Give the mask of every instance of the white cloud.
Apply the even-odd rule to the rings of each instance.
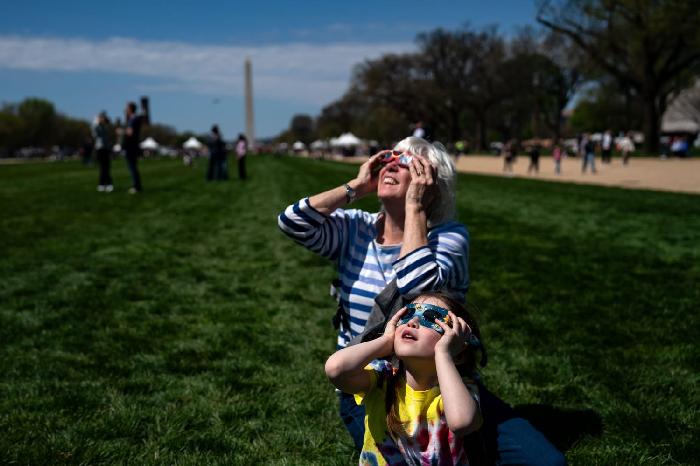
[[[250,57],[253,63],[254,91],[256,97],[321,105],[336,99],[347,89],[352,67],[366,59],[376,58],[385,53],[407,52],[414,49],[413,44],[404,42],[372,44],[356,43],[342,43],[318,45],[301,43],[258,46],[225,46],[189,44],[180,42],[152,42],[126,38],[113,38],[102,41],[76,39],[11,36],[0,36],[0,67],[27,70],[78,72],[83,71],[115,72],[157,78],[161,89],[173,89],[213,95],[241,95],[243,91],[243,64],[246,57]]]

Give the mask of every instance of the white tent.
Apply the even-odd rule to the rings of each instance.
[[[700,125],[698,122],[691,119],[679,119],[675,120],[667,119],[663,119],[661,127],[662,132],[677,133],[695,133],[700,131]]]
[[[151,137],[149,137],[140,143],[140,148],[142,149],[149,150],[153,150],[157,149],[160,145]]]
[[[304,150],[306,147],[304,143],[300,141],[295,141],[292,146],[293,150],[298,151]]]
[[[320,140],[315,140],[317,141],[313,141],[310,145],[311,150],[320,150],[325,149],[328,147],[328,143],[326,141]]]
[[[204,146],[199,140],[194,137],[191,137],[183,143],[183,148],[186,149],[197,150],[201,150]]]
[[[343,134],[335,140],[331,140],[331,144],[335,146],[351,147],[359,145],[362,141],[351,133],[349,132]]]

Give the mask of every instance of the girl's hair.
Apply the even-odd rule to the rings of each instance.
[[[432,298],[440,301],[445,304],[448,310],[465,320],[471,329],[472,334],[478,338],[479,346],[475,347],[470,345],[465,348],[461,362],[455,365],[462,377],[477,373],[477,353],[482,351],[482,365],[484,365],[484,349],[479,327],[475,319],[462,303],[458,301],[445,292],[426,292],[413,299],[413,303],[418,299]],[[401,438],[405,432],[404,427],[400,421],[397,400],[399,388],[399,381],[405,378],[405,367],[399,359],[397,372],[387,378],[385,405],[387,430],[392,438],[397,439]]]
[[[426,158],[437,167],[437,184],[439,192],[439,197],[432,205],[428,214],[427,225],[430,228],[455,218],[456,212],[455,202],[456,180],[454,163],[444,146],[440,142],[431,143],[419,137],[407,137],[396,144],[394,150],[420,155]]]

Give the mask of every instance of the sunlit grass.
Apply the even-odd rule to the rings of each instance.
[[[336,398],[323,373],[323,362],[335,345],[330,320],[334,306],[327,292],[334,268],[286,239],[277,231],[276,216],[291,201],[350,179],[357,166],[286,158],[249,157],[250,181],[206,184],[203,163],[191,170],[174,161],[143,162],[144,195],[126,195],[128,177],[121,161],[114,162],[117,191],[111,194],[95,193],[97,171],[75,163],[0,166],[0,464],[355,464],[351,444],[337,415]],[[487,385],[533,419],[564,450],[571,464],[692,464],[698,456],[698,304],[700,300],[700,197],[488,177],[460,176],[459,216],[470,228],[472,247],[470,301],[477,306],[491,361],[483,373]],[[376,200],[366,199],[359,206],[376,208]]]

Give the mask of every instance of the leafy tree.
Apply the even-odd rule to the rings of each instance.
[[[16,113],[16,108],[10,105],[5,105],[0,111],[0,150],[11,155],[22,146],[22,137],[21,132],[23,128],[22,121]]]
[[[176,146],[179,140],[177,130],[173,127],[168,125],[155,123],[151,123],[151,124],[143,126],[141,137],[144,139],[148,137],[151,137],[156,140],[159,144],[169,146]]]
[[[57,117],[54,105],[50,102],[43,99],[35,98],[28,98],[21,102],[17,108],[17,114],[22,124],[21,133],[22,137],[21,144],[24,146],[32,146],[49,147],[54,143],[56,134],[57,124]]]
[[[598,69],[614,78],[622,88],[629,88],[631,94],[643,104],[643,125],[646,149],[651,152],[658,152],[661,117],[666,109],[669,97],[676,94],[693,82],[700,70],[700,12],[696,0],[540,0],[537,19],[544,26],[568,37],[589,56]]]

